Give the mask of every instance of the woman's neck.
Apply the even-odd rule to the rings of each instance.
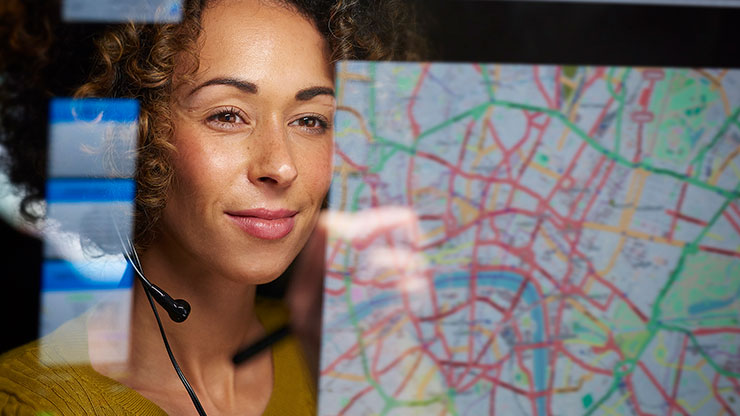
[[[243,400],[236,391],[260,391],[251,384],[261,382],[267,389],[267,399],[271,390],[271,383],[264,384],[264,380],[271,380],[271,358],[269,353],[262,354],[239,368],[234,367],[232,358],[237,351],[262,337],[265,332],[258,320],[254,308],[255,286],[226,279],[198,269],[191,264],[159,253],[155,249],[142,253],[140,258],[144,275],[175,299],[184,298],[191,306],[191,313],[183,323],[172,322],[165,310],[155,303],[173,354],[182,370],[204,404],[209,403],[224,410],[235,407]],[[161,407],[167,408],[166,400],[174,394],[181,400],[185,391],[172,366],[161,338],[160,332],[146,294],[141,284],[135,278],[131,330],[131,344],[130,357],[124,371],[118,375],[106,374],[106,368],[95,369],[138,391]],[[185,394],[185,403],[190,406],[190,401]]]

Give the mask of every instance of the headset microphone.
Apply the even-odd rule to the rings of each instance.
[[[158,303],[168,312],[168,314],[173,321],[179,323],[185,321],[189,315],[191,308],[188,302],[183,299],[174,299],[163,290],[154,284],[143,278],[143,276],[139,276],[140,279],[144,284],[147,289]]]
[[[195,392],[182,371],[173,354],[166,336],[165,331],[155,305],[155,300],[166,310],[173,321],[179,323],[185,321],[189,315],[191,308],[188,302],[183,299],[174,299],[163,290],[149,281],[143,274],[141,265],[138,255],[134,246],[127,236],[125,244],[116,224],[115,229],[123,249],[122,254],[141,282],[152,310],[156,319],[166,351],[175,371],[180,379],[188,394],[199,416],[207,416],[207,415]]]

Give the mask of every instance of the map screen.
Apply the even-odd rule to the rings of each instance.
[[[336,154],[330,204],[320,372],[319,415],[740,415],[740,70],[609,67],[343,62],[337,65]]]

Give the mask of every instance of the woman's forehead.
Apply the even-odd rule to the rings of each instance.
[[[268,89],[270,84],[290,86],[294,83],[315,85],[325,83],[331,86],[332,79],[326,42],[310,20],[288,7],[258,0],[221,1],[208,8],[203,15],[201,38],[199,42],[199,67],[194,82],[204,81],[215,76],[249,80]]]

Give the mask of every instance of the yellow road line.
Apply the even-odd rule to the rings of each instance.
[[[416,395],[416,399],[419,400],[425,397],[427,387],[431,381],[433,377],[437,372],[437,370],[435,367],[431,367],[424,375],[419,382]]]
[[[329,377],[341,379],[349,381],[358,382],[366,382],[367,378],[363,375],[335,372],[337,371],[333,371],[327,374]]]
[[[616,411],[617,407],[621,406],[631,395],[632,394],[628,392],[623,396],[612,406],[611,407],[605,406],[602,407],[604,411],[608,412],[611,415],[618,416],[622,415],[620,413],[616,413]]]
[[[533,168],[539,172],[554,179],[559,180],[561,176],[557,173],[533,161],[528,166]]]
[[[650,234],[640,231],[629,229],[623,230],[617,227],[609,225],[591,222],[583,223],[583,228],[586,228],[605,232],[620,233],[624,232],[625,236],[645,240],[677,247],[681,247],[685,246],[686,242],[678,240],[670,240],[664,237]],[[621,250],[620,246],[617,251]]]
[[[540,227],[540,233],[545,241],[546,245],[551,249],[554,250],[556,256],[561,260],[567,264],[570,260],[559,248],[553,241],[550,237],[546,231],[544,227]]]
[[[719,169],[715,170],[709,180],[708,183],[712,185],[716,185],[720,177],[724,171],[730,164],[734,158],[740,154],[740,145],[734,149],[724,160],[721,164]]]
[[[588,318],[598,327],[603,331],[605,336],[609,336],[608,335],[611,329],[598,319],[589,311],[582,305],[573,298],[567,298],[566,301],[575,309]]]

